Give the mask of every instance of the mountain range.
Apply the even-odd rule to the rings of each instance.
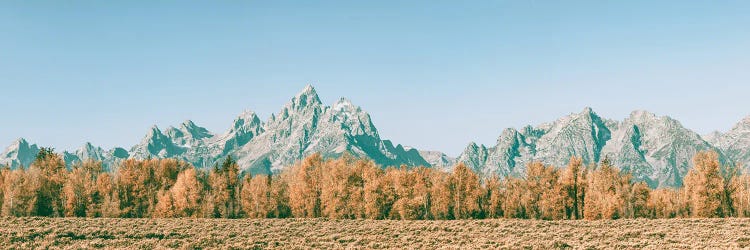
[[[548,123],[516,129],[510,128],[503,130],[494,145],[480,145],[470,142],[463,152],[455,158],[438,151],[422,151],[381,138],[368,113],[343,97],[329,107],[321,102],[315,89],[308,85],[266,121],[262,121],[253,111],[242,112],[224,133],[216,134],[188,120],[176,127],[171,126],[163,130],[154,125],[140,142],[129,149],[122,148],[104,149],[88,143],[72,152],[61,152],[67,164],[89,160],[102,161],[106,169],[115,168],[120,161],[130,158],[175,158],[187,161],[198,167],[206,168],[218,163],[227,156],[234,157],[244,171],[253,174],[269,174],[276,173],[310,155],[318,152],[327,158],[337,157],[347,153],[357,157],[369,158],[382,166],[428,166],[450,171],[456,163],[462,162],[481,175],[521,176],[528,162],[537,161],[560,167],[565,166],[572,155],[580,157],[586,165],[608,159],[616,166],[633,174],[635,180],[644,181],[653,187],[673,187],[682,185],[681,180],[692,166],[692,156],[698,151],[713,150],[719,153],[720,159],[724,164],[740,164],[745,167],[750,161],[750,117],[745,118],[725,133],[716,132],[703,136],[682,126],[678,120],[644,111],[635,111],[622,121],[601,118],[590,107]],[[21,138],[12,143],[0,156],[0,164],[14,168],[30,165],[40,147]]]

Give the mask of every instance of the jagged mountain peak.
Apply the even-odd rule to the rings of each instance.
[[[312,85],[306,85],[306,87],[294,97],[293,96],[292,100],[285,106],[293,110],[298,110],[303,109],[307,107],[323,105],[315,89]]]
[[[36,144],[29,143],[26,139],[22,138],[18,138],[11,143],[0,155],[0,166],[4,165],[12,168],[16,168],[24,166],[28,166],[32,163],[40,149]]]
[[[718,147],[732,163],[738,164],[750,170],[750,116],[743,118],[728,131],[725,133],[717,133],[707,136],[707,140]]]
[[[142,141],[147,141],[152,140],[166,136],[157,125],[153,125],[148,131],[146,135],[144,137]]]
[[[349,100],[345,98],[342,98],[329,108],[327,106],[323,119],[323,123],[329,123],[334,126],[339,127],[352,135],[367,135],[379,139],[379,135],[373,123],[369,114],[360,107],[355,105]]]
[[[14,140],[12,144],[14,145],[27,144],[28,144],[27,140],[24,138],[23,138],[20,137],[15,140]]]
[[[586,107],[582,112],[573,114],[563,117],[552,123],[544,126],[539,126],[541,131],[529,137],[538,137],[538,139],[530,138],[530,142],[534,144],[529,147],[529,151],[534,153],[534,159],[542,162],[546,164],[561,166],[565,164],[571,156],[577,156],[582,158],[585,163],[593,163],[599,161],[601,151],[606,141],[610,139],[611,131],[603,120],[589,107]]]
[[[245,127],[256,127],[254,126],[262,127],[262,122],[259,117],[254,111],[249,110],[245,110],[238,115],[238,116],[234,121],[232,126],[227,133],[232,133]]]
[[[244,120],[252,120],[259,117],[258,116],[257,113],[249,109],[246,109],[242,111],[235,120],[243,119]]]
[[[89,142],[86,143],[73,152],[64,151],[62,154],[64,161],[70,166],[90,160],[101,162],[104,169],[109,171],[116,164],[129,157],[129,153],[124,149],[116,147],[110,150],[105,150],[100,147],[96,146]]]
[[[602,120],[590,107],[585,107],[581,112],[577,113],[571,113],[556,120],[552,122],[548,122],[540,124],[535,128],[530,126],[525,127],[524,130],[534,130],[548,132],[554,130],[558,130],[569,126],[574,123],[589,123],[593,120]]]
[[[102,148],[94,146],[91,142],[85,142],[78,150],[86,152],[94,151]]]
[[[636,180],[644,180],[653,186],[680,186],[679,180],[691,165],[691,157],[699,150],[717,150],[695,133],[685,128],[677,121],[667,116],[659,116],[644,110],[633,111],[630,116],[621,122],[601,118],[589,106],[581,112],[562,117],[553,122],[543,123],[536,127],[526,126],[519,133],[513,129],[504,129],[497,141],[497,145],[487,149],[472,142],[458,159],[482,174],[522,175],[525,170],[525,165],[532,161],[538,161],[560,167],[565,166],[571,156],[581,157],[586,164],[596,163],[605,157],[614,159],[616,165],[633,174]]]
[[[585,114],[589,114],[596,113],[593,110],[593,108],[586,106],[588,107],[584,107],[583,111],[580,113]]]
[[[195,129],[199,127],[191,120],[185,120],[184,122],[180,124],[180,128],[183,128],[188,130],[193,129]]]
[[[256,113],[250,110],[244,110],[235,118],[233,123],[227,132],[220,136],[217,136],[218,140],[210,144],[210,147],[219,149],[214,149],[217,159],[222,158],[234,152],[245,145],[251,140],[260,134],[264,132],[264,125]]]
[[[297,96],[304,95],[316,95],[317,97],[317,93],[313,85],[311,84],[306,84],[302,91],[300,93],[299,92]]]
[[[523,175],[527,162],[538,161],[561,167],[566,165],[571,156],[579,156],[588,164],[598,162],[605,156],[615,160],[615,164],[632,173],[636,180],[645,180],[654,186],[668,186],[681,185],[678,181],[691,166],[691,157],[699,150],[718,150],[722,157],[747,165],[750,161],[750,116],[743,118],[730,131],[702,136],[682,126],[680,122],[667,116],[659,116],[645,110],[637,110],[621,121],[610,120],[600,117],[590,106],[542,125],[503,129],[494,145],[468,144],[461,155],[456,160],[436,151],[421,151],[382,139],[367,112],[346,98],[340,98],[330,106],[323,105],[313,85],[307,85],[277,112],[264,122],[252,111],[244,110],[225,133],[217,136],[189,120],[163,131],[154,124],[139,144],[132,147],[130,151],[120,148],[105,150],[88,143],[70,155],[71,159],[95,158],[110,162],[125,158],[170,157],[188,161],[199,167],[206,167],[229,155],[236,157],[243,169],[252,173],[269,173],[278,171],[318,151],[326,157],[336,157],[346,153],[361,157],[367,157],[384,166],[397,166],[403,164],[413,166],[424,165],[445,166],[449,163],[463,162],[480,174]],[[20,137],[0,157],[0,164],[25,165],[32,161],[39,148]]]
[[[746,130],[750,130],[750,116],[747,116],[742,119],[734,126],[733,126],[732,130],[741,130],[739,129]]]
[[[190,136],[192,139],[197,140],[201,140],[201,139],[213,137],[213,134],[209,132],[206,128],[196,125],[193,121],[189,120],[187,120],[180,125],[180,130]]]
[[[513,138],[516,138],[520,132],[514,128],[505,128],[501,133],[501,134],[497,139],[497,143],[500,144],[501,142],[509,140]]]
[[[272,114],[270,118],[266,124],[269,125],[273,123],[286,121],[290,119],[297,119],[301,117],[310,117],[308,116],[316,117],[321,113],[324,106],[314,88],[310,85],[307,85],[303,91],[294,96],[282,109],[278,114]]]
[[[321,103],[317,94],[312,86],[308,86],[299,94],[292,98],[279,113],[274,115],[264,124],[262,132],[240,149],[232,154],[237,157],[239,163],[252,173],[266,173],[275,172],[302,159],[306,156],[319,152],[325,157],[336,157],[346,153],[359,157],[367,157],[384,166],[397,166],[403,164],[416,166],[421,165],[429,165],[419,154],[418,150],[407,150],[386,140],[381,139],[368,113],[345,98],[340,99],[331,106],[326,106]]]
[[[657,126],[662,127],[665,129],[679,130],[683,130],[687,131],[688,129],[683,126],[681,122],[669,116],[665,115],[660,115],[650,112],[641,110],[639,111],[634,111],[630,117],[626,118],[623,122],[625,124],[633,124],[643,126],[651,126],[649,127]],[[697,135],[697,133],[694,134]]]
[[[466,150],[477,150],[486,147],[483,145],[477,144],[477,143],[472,141],[466,146]]]
[[[646,110],[635,110],[630,113],[630,114],[628,118],[632,120],[652,120],[661,118],[665,118],[659,116],[654,113],[650,112]]]
[[[361,108],[360,107],[353,105],[353,103],[348,99],[344,97],[341,97],[332,107],[332,109],[340,112],[345,111],[359,110]]]
[[[482,173],[487,172],[488,169],[492,169],[492,167],[487,164],[487,159],[489,155],[488,150],[484,145],[478,144],[475,142],[470,142],[466,147],[460,156],[456,160],[457,163],[463,163],[473,170],[478,173]],[[449,168],[452,168],[450,165]],[[447,170],[453,170],[449,169]]]
[[[144,159],[150,157],[159,157],[163,158],[174,157],[185,151],[174,143],[172,138],[178,137],[176,136],[183,133],[172,126],[166,130],[167,134],[165,134],[159,129],[157,125],[154,124],[139,144],[135,145],[131,148],[130,156],[140,159]]]
[[[30,143],[24,138],[16,138],[18,139],[14,140],[8,148],[10,149],[11,148],[15,149],[29,147]]]
[[[575,118],[594,119],[601,119],[597,113],[590,107],[585,107],[580,113],[574,114],[571,116]]]
[[[159,141],[168,140],[168,136],[156,125],[153,125],[149,130],[147,134],[143,138],[142,142],[147,143],[151,141]],[[165,131],[177,131],[177,129],[171,126]]]
[[[163,131],[165,135],[172,138],[179,137],[183,137],[184,135],[183,130],[177,128],[173,126],[169,126],[168,128]]]
[[[156,125],[152,125],[147,134],[146,137],[147,138],[155,137],[159,135],[163,135],[163,134],[160,128]]]
[[[22,138],[17,138],[19,139],[14,140],[9,147],[5,148],[8,150],[15,150],[25,148],[31,147],[29,146],[33,144],[30,144],[26,139]]]

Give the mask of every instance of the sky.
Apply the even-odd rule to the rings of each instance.
[[[638,108],[673,117],[699,133],[728,130],[750,112],[750,1],[542,1],[538,0],[432,1],[10,1],[0,3],[0,148],[19,138],[61,150],[72,150],[88,142],[107,148],[120,146],[128,148],[140,141],[153,124],[163,128],[189,119],[215,133],[223,133],[242,110],[253,110],[264,119],[275,113],[308,83],[314,85],[323,102],[331,104],[343,96],[369,112],[382,138],[426,150],[440,150],[456,157],[471,141],[493,145],[504,128],[548,122],[591,106],[602,117],[621,120]]]

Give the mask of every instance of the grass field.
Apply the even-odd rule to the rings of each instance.
[[[442,221],[383,221],[306,219],[266,220],[178,219],[144,219],[0,218],[0,245],[4,248],[139,248],[143,249],[162,248],[194,249],[205,248],[284,248],[288,249],[311,248],[337,249],[344,248],[542,248],[623,248],[630,249],[653,248],[750,248],[750,219],[687,219],[653,220],[579,221],[488,220]]]

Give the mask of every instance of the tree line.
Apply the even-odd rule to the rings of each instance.
[[[482,178],[463,164],[459,164],[449,173],[425,167],[383,169],[369,160],[354,158],[346,155],[336,159],[325,159],[319,154],[313,155],[282,172],[273,176],[243,174],[231,156],[209,170],[198,169],[187,163],[173,159],[125,160],[111,172],[104,171],[100,162],[88,161],[67,166],[60,155],[44,147],[30,166],[13,170],[6,167],[0,168],[0,216],[11,216],[158,218],[309,218],[358,219],[430,220],[509,218],[554,220],[569,219],[669,218],[686,217],[750,217],[750,176],[739,172],[739,167],[721,166],[716,152],[701,152],[694,156],[694,166],[685,177],[681,188],[651,189],[645,182],[634,182],[630,174],[622,172],[606,160],[598,164],[584,166],[580,158],[572,157],[567,166],[560,168],[536,162],[529,163],[523,177],[505,177],[493,176]]]

